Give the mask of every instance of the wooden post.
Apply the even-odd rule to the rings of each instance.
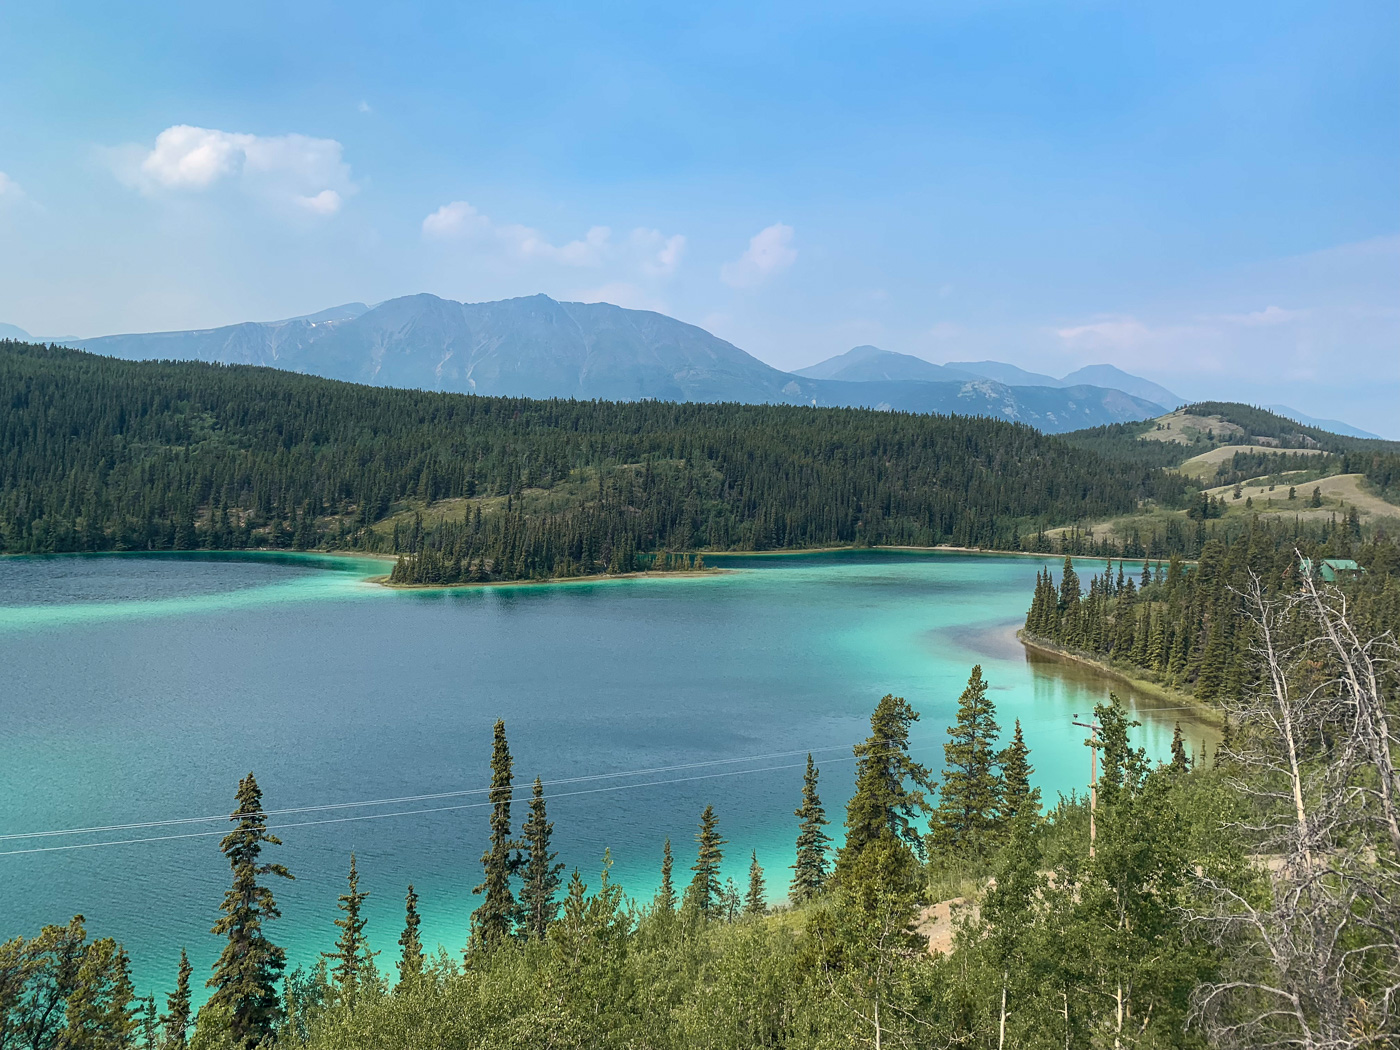
[[[1091,778],[1089,783],[1090,799],[1090,839],[1089,854],[1091,861],[1095,855],[1097,783],[1097,732],[1102,728],[1093,722],[1088,723],[1073,721],[1074,725],[1091,729],[1091,738],[1084,743],[1090,747],[1091,769]],[[1079,718],[1076,712],[1074,718]]]

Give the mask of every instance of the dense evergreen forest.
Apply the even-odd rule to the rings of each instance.
[[[1144,500],[1174,505],[1184,498],[1186,482],[1140,465],[1104,460],[1019,425],[983,419],[782,406],[548,401],[462,396],[357,386],[265,369],[186,363],[119,361],[59,348],[0,341],[0,551],[18,552],[275,547],[430,552],[400,573],[408,580],[551,576],[633,568],[637,553],[806,547],[835,544],[940,544],[1018,548],[1044,527],[1134,510]],[[417,527],[410,516],[387,524],[393,508],[465,500],[458,517]]]
[[[1197,562],[1188,568],[1178,556],[1165,567],[1145,561],[1131,570],[1111,564],[1085,587],[1067,556],[1058,586],[1047,570],[1038,580],[1025,624],[1027,639],[1078,652],[1208,701],[1240,695],[1259,672],[1248,596],[1253,578],[1268,596],[1296,589],[1303,573],[1299,554],[1317,563],[1326,558],[1355,560],[1362,570],[1344,583],[1354,619],[1371,633],[1400,632],[1400,546],[1382,530],[1363,542],[1358,527],[1332,523],[1309,531],[1253,520],[1239,530],[1221,530],[1204,543]]]
[[[828,834],[818,769],[809,757],[796,818],[791,878],[728,851],[721,807],[699,813],[693,851],[658,844],[661,884],[653,899],[634,903],[611,878],[605,853],[597,879],[557,861],[544,781],[521,792],[503,722],[496,723],[491,753],[490,820],[474,914],[459,943],[434,950],[420,940],[421,897],[406,886],[402,928],[370,929],[362,910],[366,896],[391,888],[362,886],[352,852],[344,895],[324,905],[328,947],[318,965],[291,970],[275,940],[276,882],[293,874],[277,863],[263,796],[252,773],[239,784],[230,832],[221,843],[232,877],[212,931],[226,942],[197,1012],[188,957],[172,959],[164,1009],[133,991],[127,954],[111,939],[89,940],[82,918],[0,944],[0,1046],[242,1050],[275,1046],[315,1048],[724,1048],[949,1047],[1095,1050],[1100,1047],[1381,1050],[1400,1036],[1400,780],[1395,764],[1398,676],[1393,639],[1360,635],[1341,593],[1306,584],[1283,597],[1254,596],[1260,663],[1228,704],[1234,729],[1214,755],[1189,752],[1178,726],[1169,761],[1155,765],[1131,740],[1136,723],[1115,697],[1095,708],[1089,740],[1100,760],[1094,801],[1061,797],[1046,809],[1032,782],[1034,755],[1018,723],[1005,733],[980,666],[972,669],[937,773],[910,757],[910,727],[920,716],[904,699],[886,695],[873,709],[870,735],[852,748],[858,764],[839,847]]]

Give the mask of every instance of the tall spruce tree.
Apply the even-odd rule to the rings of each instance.
[[[351,851],[348,877],[349,892],[339,896],[339,908],[343,914],[333,922],[341,931],[334,952],[321,954],[331,965],[330,973],[340,1002],[352,1010],[366,990],[374,986],[377,979],[373,957],[379,953],[370,950],[365,935],[366,921],[360,912],[369,893],[360,890],[355,853]]]
[[[945,767],[939,802],[932,823],[934,841],[940,848],[970,855],[981,855],[996,824],[999,794],[994,744],[1000,732],[993,703],[987,696],[987,682],[983,679],[981,666],[976,664],[960,697],[956,724],[947,730],[950,740],[945,746]]]
[[[802,804],[793,814],[799,818],[799,832],[796,845],[796,862],[792,867],[794,871],[789,896],[795,905],[811,899],[821,891],[827,876],[827,853],[831,839],[823,830],[828,823],[817,789],[819,772],[809,752],[803,786]]]
[[[511,879],[519,864],[517,845],[511,837],[512,762],[503,720],[497,720],[494,727],[491,764],[492,780],[488,796],[492,809],[490,817],[490,846],[482,855],[483,881],[471,891],[485,897],[473,915],[468,951],[491,948],[511,937],[516,915],[516,902],[512,892]]]
[[[1190,761],[1188,757],[1179,720],[1175,725],[1171,746],[1171,759],[1169,765],[1174,772],[1184,773],[1190,770]]]
[[[425,960],[420,934],[421,918],[417,908],[419,897],[416,893],[413,885],[409,883],[405,900],[405,925],[398,941],[401,951],[398,966],[400,985],[405,985],[415,980],[423,974]]]
[[[930,811],[926,795],[933,787],[929,770],[909,757],[909,728],[919,716],[904,699],[888,694],[880,700],[871,717],[871,735],[852,749],[857,762],[855,791],[847,806],[846,839],[837,859],[837,873],[844,873],[863,849],[890,835],[921,856],[924,847],[918,831],[913,824],[914,816]]]
[[[655,898],[655,907],[656,911],[674,912],[677,900],[673,882],[673,857],[670,839],[668,837],[664,840],[661,873],[661,882]]]
[[[1101,806],[1112,807],[1123,797],[1136,794],[1148,771],[1149,765],[1145,751],[1130,745],[1129,731],[1141,725],[1139,721],[1129,719],[1125,708],[1117,695],[1110,692],[1109,703],[1095,705],[1094,716],[1100,727],[1097,738],[1090,743],[1100,751],[1100,766],[1098,786],[1098,801]]]
[[[228,1013],[229,1034],[235,1043],[249,1049],[274,1036],[282,1012],[276,987],[285,967],[285,951],[268,939],[263,930],[264,922],[281,917],[271,889],[259,881],[268,875],[289,879],[294,878],[284,865],[260,862],[263,845],[281,845],[280,839],[268,833],[260,788],[251,772],[239,784],[236,809],[229,818],[238,826],[220,842],[220,849],[229,860],[234,880],[221,905],[223,915],[210,931],[227,939],[206,986],[214,989],[208,1005]]]
[[[1034,817],[1039,816],[1040,790],[1031,787],[1030,778],[1034,771],[1029,761],[1029,749],[1024,741],[1021,724],[1018,718],[1014,724],[1013,738],[1010,744],[997,755],[997,762],[1000,768],[998,815],[999,822],[1006,826],[1024,813]]]
[[[185,950],[182,946],[175,989],[167,996],[166,1011],[162,1018],[163,1037],[162,1050],[185,1050],[191,1017],[191,997],[190,980],[193,970]]]
[[[766,882],[762,868],[757,861],[755,850],[751,854],[751,862],[748,886],[744,900],[744,911],[747,916],[762,916],[766,910]]]
[[[698,910],[700,914],[708,918],[721,914],[723,887],[719,879],[720,867],[723,855],[722,846],[727,842],[718,833],[718,820],[712,805],[707,805],[702,813],[697,836],[697,862],[691,867],[694,874],[686,892],[686,903]]]
[[[528,817],[523,826],[522,837],[528,852],[523,871],[523,884],[520,895],[523,931],[527,938],[542,941],[546,936],[550,923],[554,921],[559,906],[554,896],[562,884],[561,874],[566,865],[554,863],[557,856],[550,848],[553,824],[547,820],[546,807],[541,778],[537,777],[534,782]]]

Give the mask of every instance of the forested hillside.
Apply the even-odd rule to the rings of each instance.
[[[437,552],[404,567],[409,578],[540,577],[633,568],[637,552],[811,547],[830,544],[952,544],[1019,549],[1047,526],[1128,512],[1144,501],[1180,505],[1190,486],[1185,480],[1073,448],[1022,425],[983,419],[790,406],[534,401],[364,387],[266,369],[196,363],[126,362],[59,348],[0,341],[0,550],[14,552],[275,547]],[[425,529],[386,518],[447,500],[461,501],[456,516]]]

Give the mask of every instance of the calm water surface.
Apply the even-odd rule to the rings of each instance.
[[[357,852],[373,944],[391,965],[408,881],[421,893],[425,940],[458,951],[464,945],[487,832],[483,798],[493,721],[506,719],[519,785],[545,778],[560,857],[594,884],[603,848],[611,848],[615,877],[638,899],[655,890],[663,838],[673,839],[679,870],[689,867],[698,812],[714,802],[727,840],[725,872],[742,885],[754,850],[774,891],[786,886],[806,751],[819,761],[823,799],[838,828],[852,780],[851,744],[867,733],[869,710],[886,691],[905,696],[923,714],[912,739],[919,758],[939,770],[946,731],[972,664],[982,663],[1005,730],[1020,718],[1045,796],[1082,787],[1088,775],[1084,733],[1069,722],[1122,684],[1026,655],[1014,638],[1042,562],[1029,558],[871,552],[714,559],[738,571],[715,576],[443,591],[391,591],[364,581],[385,563],[315,556],[102,556],[0,559],[0,940],[83,912],[94,935],[113,935],[129,947],[141,992],[166,992],[182,945],[202,973],[218,954],[210,928],[229,873],[216,845],[226,820],[117,828],[228,813],[239,777],[254,769],[286,844],[274,851],[298,878],[276,888],[284,916],[273,932],[297,965],[330,947],[349,851]],[[1176,711],[1147,712],[1138,738],[1158,758],[1167,752]],[[102,826],[114,829],[40,838],[32,833]]]

